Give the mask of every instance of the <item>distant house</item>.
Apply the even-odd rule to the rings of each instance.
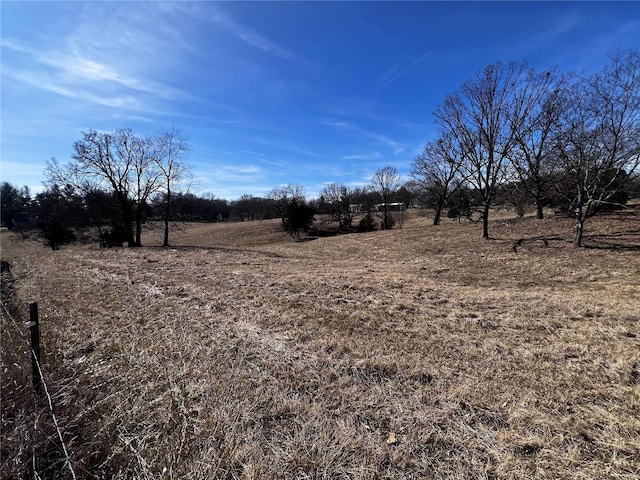
[[[363,204],[349,204],[349,213],[354,214],[360,214],[365,212],[367,210]],[[401,202],[396,202],[394,203],[388,203],[389,211],[404,211],[406,208],[405,204]],[[376,204],[372,206],[370,211],[377,212],[384,212],[386,203],[382,203],[380,204]]]
[[[391,203],[387,204],[383,203],[374,205],[374,210],[379,212],[385,210],[385,206],[388,206],[388,210],[391,211],[404,211],[406,208],[404,203],[402,202],[394,202],[396,203]]]
[[[349,213],[354,214],[358,214],[362,213],[363,209],[363,205],[361,204],[350,204],[349,207]]]

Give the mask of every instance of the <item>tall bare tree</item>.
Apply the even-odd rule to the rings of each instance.
[[[345,185],[335,182],[325,186],[321,193],[319,201],[323,208],[336,218],[341,228],[342,227],[351,227],[353,215],[349,208],[351,201],[351,194],[348,188]]]
[[[289,185],[274,188],[267,196],[268,199],[272,201],[277,214],[282,220],[283,227],[286,227],[287,219],[287,210],[290,203],[305,203],[305,196],[304,187],[299,184],[287,184]]]
[[[171,217],[171,205],[172,197],[175,187],[186,178],[188,171],[186,164],[184,162],[184,156],[189,150],[189,146],[182,132],[177,129],[173,128],[168,130],[163,130],[154,135],[150,139],[150,147],[152,152],[152,157],[159,174],[161,186],[165,197],[164,216],[164,225],[163,246],[169,246],[169,224]]]
[[[585,221],[602,207],[613,203],[625,184],[640,168],[640,51],[629,50],[617,54],[601,72],[591,78],[580,79],[567,92],[567,107],[562,118],[563,128],[560,140],[557,144],[563,175],[571,180],[572,188],[567,192],[575,218],[574,247],[581,247]]]
[[[499,62],[487,66],[462,85],[459,91],[446,97],[444,102],[435,112],[436,122],[441,128],[443,133],[451,136],[460,147],[463,158],[462,170],[468,183],[479,192],[482,202],[481,211],[483,224],[482,237],[489,238],[489,213],[499,187],[505,178],[505,167],[516,142],[515,132],[519,128],[518,124],[532,106],[526,102],[518,105],[516,101],[516,87],[531,72],[526,64],[518,63],[503,64]]]
[[[568,86],[568,79],[560,75],[557,68],[539,73],[532,73],[517,86],[517,90],[513,116],[517,127],[514,131],[516,145],[510,157],[511,163],[520,181],[518,185],[531,195],[536,205],[538,219],[544,219],[544,210],[552,184],[552,172],[555,167],[556,147],[562,112],[564,92]],[[521,105],[530,105],[522,116]],[[517,115],[521,115],[519,122]]]
[[[132,199],[134,210],[135,236],[134,246],[142,246],[141,235],[144,216],[150,197],[159,189],[161,177],[152,153],[152,143],[150,139],[145,139],[135,136],[130,129],[121,129],[116,131],[116,149],[118,157],[123,162],[131,166],[130,170],[131,174],[129,192]]]
[[[416,187],[426,198],[427,202],[435,211],[433,225],[439,225],[442,211],[451,195],[462,185],[463,181],[460,172],[463,160],[460,150],[456,145],[453,136],[449,133],[443,133],[437,140],[428,142],[421,153],[417,155],[412,164],[411,174],[416,181]]]
[[[69,183],[84,193],[89,194],[94,191],[101,190],[111,190],[118,203],[126,240],[130,246],[135,245],[135,240],[132,222],[133,204],[130,187],[132,164],[125,158],[119,158],[116,146],[117,142],[116,134],[100,132],[92,130],[82,133],[82,139],[74,143],[73,148],[75,152],[72,156],[73,160],[63,165],[53,158],[48,162],[46,171],[47,181],[50,185],[57,184],[63,185]]]
[[[391,228],[393,224],[390,205],[392,201],[393,196],[402,185],[402,178],[395,167],[388,166],[377,170],[371,181],[371,189],[378,197],[382,205],[383,211],[383,228],[387,229]]]
[[[148,141],[135,136],[130,129],[119,129],[112,133],[98,132],[94,130],[82,133],[83,138],[73,144],[74,152],[71,161],[63,165],[53,158],[47,165],[46,174],[49,184],[70,185],[87,195],[100,191],[112,192],[118,203],[126,240],[129,246],[141,246],[141,227],[144,216],[144,210],[150,197],[158,188],[158,173],[150,155]]]

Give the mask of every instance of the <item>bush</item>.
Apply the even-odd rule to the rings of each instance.
[[[360,221],[358,227],[358,232],[368,232],[377,230],[378,226],[376,221],[372,214],[369,211]]]
[[[42,234],[46,241],[45,244],[49,246],[54,250],[58,250],[61,245],[71,243],[76,241],[76,236],[72,229],[63,226],[60,222],[53,220],[40,225],[40,227]]]
[[[99,231],[99,242],[101,248],[105,248],[122,247],[127,238],[126,232],[123,226],[115,225],[112,229],[102,230]]]
[[[299,239],[301,230],[308,231],[314,221],[315,209],[304,201],[292,200],[288,202],[285,210],[284,223],[284,229],[293,236],[295,235]]]

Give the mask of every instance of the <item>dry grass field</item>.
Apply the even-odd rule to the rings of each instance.
[[[18,304],[38,300],[41,312],[45,378],[77,478],[216,479],[640,479],[640,208],[632,209],[589,220],[583,249],[571,249],[572,220],[560,217],[540,221],[499,212],[491,224],[492,241],[481,241],[479,225],[445,220],[438,226],[414,211],[400,229],[295,242],[280,231],[278,221],[185,226],[171,238],[174,248],[162,249],[160,231],[149,231],[141,249],[102,249],[70,245],[57,252],[2,234],[2,258],[12,264]],[[32,458],[24,441],[34,423],[33,414],[20,409],[19,400],[29,396],[30,366],[26,352],[8,351],[3,340],[2,477],[10,478]],[[16,327],[3,311],[3,337]],[[69,469],[58,463],[59,478],[70,478]],[[51,463],[60,450],[54,445],[47,450]],[[46,424],[46,410],[36,420]]]

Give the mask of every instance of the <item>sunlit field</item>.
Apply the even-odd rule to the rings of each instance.
[[[572,220],[556,215],[542,221],[504,211],[494,214],[488,242],[480,239],[480,225],[446,219],[436,227],[424,211],[409,211],[400,229],[295,241],[281,231],[279,221],[178,225],[171,235],[172,248],[161,248],[161,230],[147,229],[141,249],[104,249],[70,244],[57,252],[2,232],[2,258],[12,265],[18,306],[37,300],[41,312],[44,375],[76,478],[371,479],[637,479],[640,475],[640,213],[639,206],[589,220],[582,249],[571,248]],[[38,416],[50,442],[36,439],[30,392],[30,361],[15,325],[27,336],[26,319],[3,311],[2,392],[2,478],[16,478],[34,458],[24,439],[35,438],[41,461],[60,471],[58,478],[72,478],[45,408]]]

